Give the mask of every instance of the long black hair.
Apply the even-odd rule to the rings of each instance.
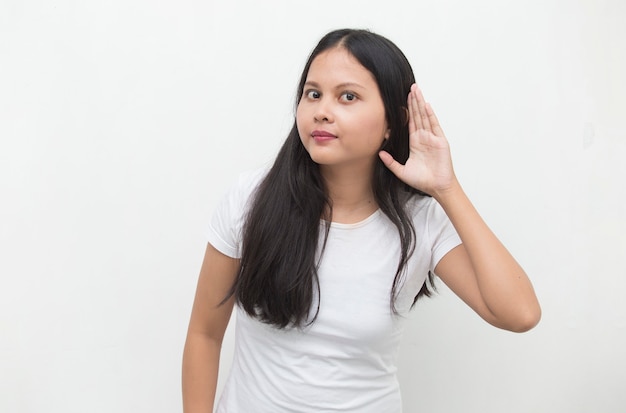
[[[318,166],[310,157],[302,144],[295,122],[273,165],[256,190],[243,227],[242,254],[240,272],[227,298],[234,295],[240,305],[248,314],[276,327],[299,326],[314,321],[317,311],[310,318],[311,308],[319,291],[316,259],[324,252],[318,250],[321,218],[325,218],[324,246],[332,216],[332,206]],[[406,100],[410,87],[415,81],[412,69],[407,59],[397,46],[384,37],[366,30],[343,29],[330,32],[321,39],[308,58],[301,76],[296,95],[296,106],[300,101],[310,66],[320,53],[335,47],[342,47],[355,57],[375,78],[383,101],[390,134],[383,147],[399,162],[404,163],[409,154]],[[399,288],[399,281],[407,262],[415,247],[415,230],[406,207],[407,195],[424,194],[402,183],[378,158],[375,164],[372,182],[373,192],[378,206],[397,228],[401,244],[401,251],[390,297],[391,308],[395,312],[394,302]],[[413,302],[421,295],[431,295],[426,282]],[[429,272],[430,285],[434,287],[432,276]]]

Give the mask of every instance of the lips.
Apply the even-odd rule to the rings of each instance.
[[[318,142],[322,142],[332,140],[337,138],[337,136],[329,132],[321,130],[316,130],[311,133],[311,136]]]

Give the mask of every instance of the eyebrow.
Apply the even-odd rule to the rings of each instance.
[[[340,89],[357,87],[358,88],[364,89],[365,87],[357,83],[353,82],[344,82],[334,86],[334,89]],[[317,82],[313,81],[308,81],[303,85],[305,86],[309,85],[314,87],[319,88],[320,86]]]

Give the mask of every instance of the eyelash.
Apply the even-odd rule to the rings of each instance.
[[[321,95],[318,91],[314,90],[306,90],[304,94],[307,98],[312,99],[316,99],[320,97]],[[312,94],[316,94],[318,96],[311,96]]]
[[[359,97],[354,93],[349,91],[345,91],[341,93],[340,97],[342,98],[346,95],[346,99],[341,99],[346,102],[351,102],[357,99]],[[319,99],[321,95],[320,91],[314,90],[306,90],[304,94],[304,96],[310,99]],[[347,95],[351,97],[351,99],[347,99]],[[314,94],[317,96],[312,96]]]
[[[347,91],[346,91],[341,94],[342,98],[344,96],[348,96],[348,95],[352,97],[352,99],[346,99],[346,101],[351,102],[357,99],[356,93],[355,95],[354,93]]]

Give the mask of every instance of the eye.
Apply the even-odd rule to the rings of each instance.
[[[341,100],[350,102],[356,100],[357,98],[357,97],[354,93],[350,92],[343,92],[341,95]]]
[[[317,99],[322,95],[316,90],[308,90],[303,94],[309,99]]]

